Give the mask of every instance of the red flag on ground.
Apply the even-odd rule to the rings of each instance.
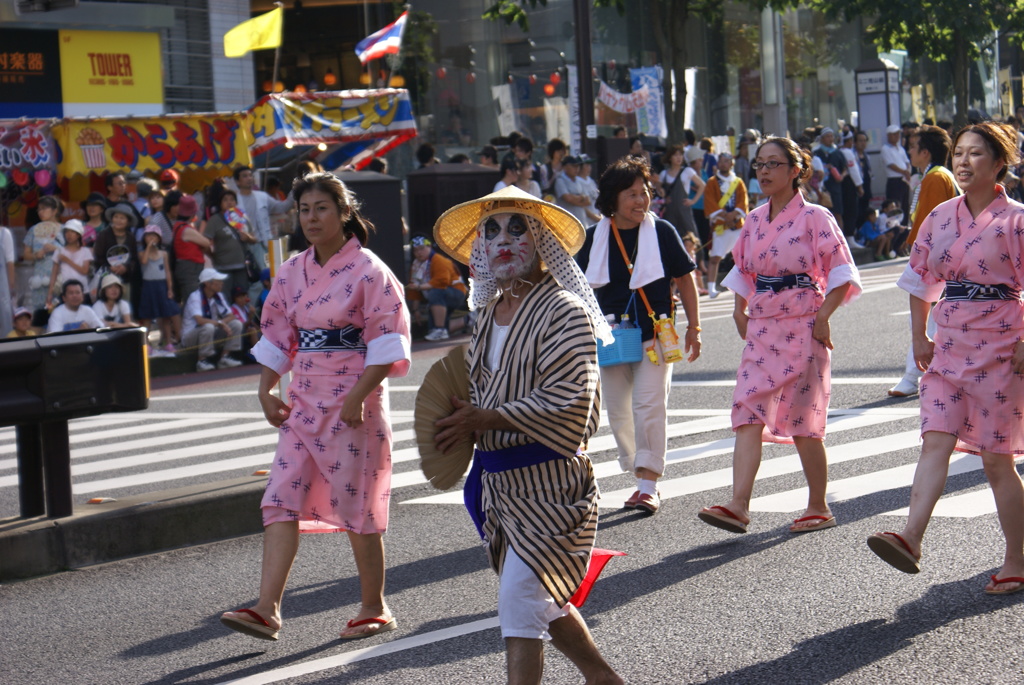
[[[582,608],[586,601],[594,584],[605,566],[612,557],[619,556],[626,556],[625,552],[595,548],[594,547],[587,572],[584,579],[575,594],[569,599],[569,603],[572,604],[578,608]]]

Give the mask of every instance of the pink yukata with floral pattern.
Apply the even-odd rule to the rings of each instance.
[[[364,424],[352,429],[340,421],[341,404],[367,366],[393,363],[388,377],[406,376],[410,365],[409,321],[402,284],[379,258],[352,238],[322,266],[317,263],[313,247],[282,264],[262,311],[262,338],[252,351],[258,362],[278,373],[294,372],[286,394],[292,413],[280,427],[279,440],[262,503],[266,525],[269,512],[285,510],[289,518],[299,520],[301,532],[350,531],[361,534],[381,533],[387,529],[390,497],[392,437],[386,381],[364,400]],[[299,350],[300,330],[338,330],[350,325],[361,330],[366,349]]]
[[[722,284],[748,302],[749,321],[732,404],[732,428],[764,423],[763,441],[791,443],[794,436],[824,439],[831,386],[831,351],[811,336],[815,317],[827,293],[846,283],[851,284],[842,304],[851,303],[862,291],[858,272],[847,244],[832,215],[822,207],[805,202],[800,192],[769,222],[770,201],[750,212],[732,253],[735,265]],[[815,288],[791,288],[777,292],[755,292],[756,275],[775,277],[804,273],[810,276]]]
[[[1020,293],[1024,284],[1024,205],[1008,199],[1001,186],[997,186],[997,197],[975,220],[962,196],[939,204],[923,221],[908,264],[897,285],[926,302],[938,302],[932,312],[937,326],[933,358],[920,383],[921,434],[933,430],[957,436],[960,451],[1024,454],[1024,376],[1011,368],[1014,345],[1024,337],[1024,306],[1020,299],[961,301],[940,300],[947,280],[1006,285]]]

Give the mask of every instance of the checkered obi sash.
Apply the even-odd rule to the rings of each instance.
[[[362,329],[349,325],[341,329],[298,329],[299,336],[298,351],[303,352],[331,351],[340,350],[367,350],[366,345],[362,338]]]
[[[978,300],[982,301],[993,300],[1020,300],[1021,292],[1003,284],[981,284],[969,280],[955,281],[946,280],[944,299],[948,301],[957,301]]]
[[[777,293],[790,288],[805,288],[817,290],[817,286],[808,274],[804,273],[799,273],[776,277],[760,275],[756,275],[755,288],[755,292],[766,292],[771,291]]]

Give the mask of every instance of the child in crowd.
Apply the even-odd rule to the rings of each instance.
[[[174,341],[181,339],[181,314],[180,309],[174,299],[174,289],[169,256],[162,246],[162,231],[158,226],[150,224],[145,227],[143,234],[143,247],[138,254],[143,278],[141,295],[139,303],[139,316],[147,330],[151,330],[154,320],[159,327],[161,335],[161,344],[151,347],[151,357],[175,357]]]
[[[238,321],[243,323],[242,340],[248,344],[249,349],[258,342],[260,336],[259,329],[259,321],[256,316],[256,312],[246,289],[240,286],[234,286],[231,292],[231,310]]]
[[[904,214],[898,200],[887,199],[882,204],[878,222],[880,231],[891,231],[889,258],[895,258],[899,252],[900,256],[907,256],[909,246],[904,245],[910,232],[904,225]]]
[[[698,260],[698,250],[700,242],[697,236],[692,232],[687,232],[682,237],[682,241],[685,249],[692,259],[698,264],[698,268],[694,270],[693,274],[699,295],[706,295],[708,292],[705,286],[705,269]]]
[[[874,250],[874,261],[883,261],[890,258],[891,244],[893,233],[886,225],[884,221],[878,221],[878,211],[870,207],[865,216],[865,221],[858,232],[858,238],[862,244]]]
[[[14,311],[13,318],[13,330],[8,333],[7,338],[20,338],[29,337],[37,335],[36,331],[31,327],[32,315],[31,311],[24,307],[20,307]]]
[[[272,284],[271,274],[269,268],[265,268],[261,271],[260,280],[263,288],[258,297],[255,307],[258,321],[262,321],[262,312],[265,301],[269,295]]]
[[[123,328],[139,326],[133,319],[130,304],[123,299],[124,291],[122,282],[118,276],[108,272],[101,279],[97,296],[97,302],[93,305],[93,309],[97,316],[103,323],[104,327],[115,328]]]
[[[88,280],[93,260],[93,254],[90,248],[83,246],[84,228],[82,222],[76,219],[71,219],[64,224],[63,231],[64,245],[57,248],[53,255],[53,262],[45,305],[47,309],[51,309],[55,293],[60,289],[64,281],[73,279],[84,282]]]

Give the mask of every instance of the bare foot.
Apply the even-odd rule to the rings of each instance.
[[[354,619],[350,620],[340,634],[341,639],[348,639],[368,637],[379,632],[391,631],[397,625],[387,605],[371,607],[363,607]]]
[[[1024,582],[1019,582],[1024,576],[1024,563],[1020,562],[1006,562],[1000,570],[986,586],[985,591],[990,594],[1009,594],[1024,590]],[[1002,579],[1002,581],[997,583],[995,579]]]
[[[269,627],[276,631],[280,630],[282,626],[282,622],[279,615],[271,612],[263,612],[257,607],[253,607],[248,611],[253,611],[265,620]],[[260,624],[252,615],[239,610],[225,612],[222,614],[222,618],[227,618],[242,622]]]

